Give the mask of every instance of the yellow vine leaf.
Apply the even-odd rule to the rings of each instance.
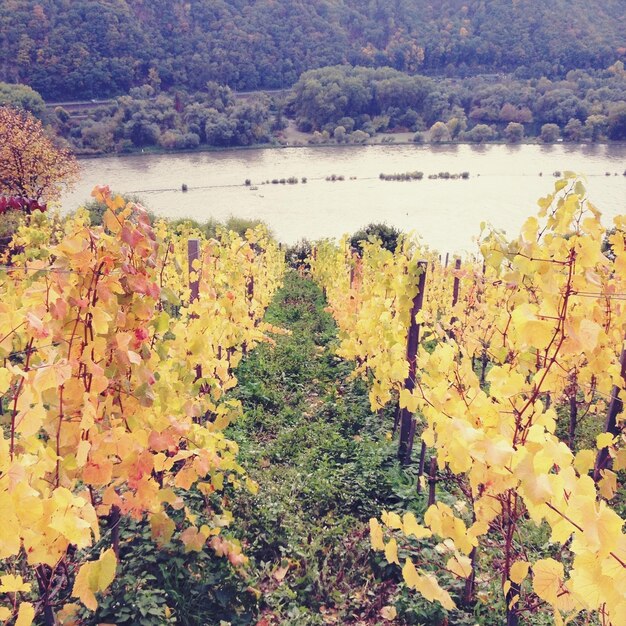
[[[582,496],[578,496],[572,499],[572,506],[576,512],[577,517],[584,529],[584,533],[579,536],[580,541],[603,557],[608,555],[618,544],[622,534],[622,527],[624,522],[615,511],[608,507],[604,499],[597,503]]]
[[[616,492],[618,487],[617,482],[617,474],[609,470],[601,470],[601,475],[602,477],[598,484],[599,490],[602,496],[608,500],[612,499]]]
[[[580,475],[584,475],[588,473],[593,468],[595,463],[596,453],[592,450],[584,449],[586,450],[581,450],[576,454],[573,465],[576,470]]]
[[[0,593],[8,593],[27,592],[31,590],[31,584],[23,581],[22,577],[8,574],[0,577]]]
[[[415,515],[410,512],[408,512],[403,515],[402,521],[403,520],[404,531],[405,535],[414,537],[417,539],[428,538],[432,536],[432,532],[427,528],[417,523]]]
[[[385,545],[383,539],[383,534],[381,526],[376,518],[370,518],[369,525],[370,523],[370,537],[372,548],[377,551],[381,551],[385,549]]]
[[[562,564],[551,558],[538,560],[532,567],[533,573],[533,591],[542,599],[553,605],[557,602],[558,595],[560,591],[564,576],[564,569]]]
[[[119,220],[110,208],[107,208],[106,212],[104,213],[103,220],[104,225],[113,233],[116,234],[120,232],[122,228]]]
[[[447,561],[446,568],[460,578],[468,578],[472,572],[472,563],[470,558],[464,555],[456,554]]]
[[[429,602],[437,601],[441,603],[443,607],[449,610],[453,610],[455,605],[448,593],[440,587],[435,577],[431,574],[423,574],[418,572],[410,559],[406,559],[405,564],[402,570],[403,578],[408,587],[414,589],[423,595]]]
[[[523,561],[517,561],[511,566],[509,576],[510,580],[514,583],[519,584],[525,579],[528,573],[530,566],[529,562]]]
[[[391,512],[383,511],[381,515],[381,519],[385,525],[389,528],[393,530],[403,530],[403,525],[401,517],[395,512]]]
[[[473,547],[477,544],[477,540],[467,529],[463,520],[455,516],[450,508],[441,502],[430,506],[425,515],[424,520],[433,533],[443,538],[448,538],[453,540],[457,548],[466,554],[470,553]]]
[[[386,560],[390,563],[394,563],[400,565],[399,561],[398,556],[397,542],[395,538],[392,538],[385,546],[384,551]]]
[[[14,626],[29,626],[33,623],[35,616],[35,611],[34,607],[31,603],[25,602],[27,603],[21,603],[19,607],[17,619]]]
[[[117,565],[117,560],[114,552],[111,548],[101,553],[99,560],[85,563],[80,568],[76,577],[72,593],[72,596],[79,598],[84,605],[91,610],[96,610],[98,604],[95,593],[106,590],[112,582],[114,578]]]
[[[412,392],[406,389],[401,389],[399,397],[399,404],[401,408],[405,408],[411,413],[415,413],[418,408],[418,397]]]
[[[613,469],[616,471],[620,471],[626,468],[626,448],[622,448],[617,451],[613,464]]]
[[[390,621],[394,620],[397,616],[397,609],[393,606],[389,605],[382,608],[380,612],[381,617],[386,620]]]
[[[596,440],[596,444],[598,449],[602,449],[609,446],[613,445],[615,438],[611,433],[605,432],[597,435]]]
[[[486,379],[490,384],[491,394],[498,399],[506,399],[514,396],[519,393],[523,386],[525,381],[523,376],[517,372],[513,371],[509,365],[505,366],[494,366],[487,375]]]
[[[402,571],[403,578],[408,587],[415,589],[419,576],[415,567],[413,563],[410,559],[406,559]]]
[[[424,596],[424,598],[432,602],[437,601],[447,610],[452,610],[456,608],[456,606],[448,592],[441,588],[434,575],[427,573],[419,576],[416,582],[415,589]]]
[[[8,390],[12,380],[12,375],[10,371],[4,367],[0,367],[0,394],[4,394]]]

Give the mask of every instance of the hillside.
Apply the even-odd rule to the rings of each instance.
[[[0,6],[0,81],[28,83],[50,100],[99,97],[128,92],[130,87],[149,82],[192,90],[201,89],[208,80],[214,80],[239,90],[288,86],[296,82],[301,73],[309,69],[341,63],[391,67],[413,73],[460,75],[478,72],[516,71],[525,76],[558,76],[573,68],[606,67],[626,54],[626,11],[622,0],[450,0],[436,3],[425,0],[314,0],[305,2],[301,0],[5,0]]]

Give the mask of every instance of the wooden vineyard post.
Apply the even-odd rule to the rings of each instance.
[[[420,494],[422,490],[421,479],[424,472],[425,460],[427,449],[426,445],[422,442],[420,453],[417,488],[417,493]],[[432,458],[429,470],[429,504],[434,503],[434,486],[436,482],[436,476],[432,473],[436,471],[436,460],[434,467]],[[459,275],[455,275],[453,284],[452,307],[456,305],[458,301],[460,285]],[[455,262],[455,271],[459,271],[461,267],[461,259],[457,258]],[[454,340],[454,333],[451,328],[447,335]],[[453,316],[450,322],[452,326],[457,319]],[[446,268],[448,264],[448,252],[446,255]]]
[[[458,273],[461,268],[461,259],[457,258],[455,262],[455,266],[454,268],[455,272],[453,284],[452,309],[457,304],[459,296],[460,283],[460,279]],[[448,334],[451,339],[455,338],[453,329],[452,328],[457,320],[456,316],[452,316],[450,320],[450,324],[451,328]]]
[[[605,431],[615,436],[621,432],[621,428],[617,423],[617,416],[623,411],[623,402],[619,396],[620,390],[620,386],[614,384],[611,394],[611,399],[609,404],[607,416],[605,424]],[[596,482],[600,479],[602,470],[606,469],[610,461],[610,457],[608,447],[605,447],[598,451],[595,464],[593,477]],[[626,382],[626,348],[623,347],[620,358],[621,371],[620,375],[623,382]]]
[[[252,304],[254,297],[254,275],[249,275],[246,288],[246,292],[249,308],[249,316],[252,320],[254,317],[254,312],[252,309]]]
[[[193,266],[193,262],[199,259],[200,255],[200,243],[198,239],[188,239],[188,265],[190,277],[190,282],[189,284],[191,292],[190,299],[190,304],[199,298],[199,276],[196,277],[196,280],[191,280],[192,273],[197,273]]]
[[[410,323],[407,340],[407,360],[409,367],[408,375],[403,386],[409,391],[413,391],[415,387],[417,365],[416,360],[419,341],[420,325],[416,321],[416,317],[423,305],[427,265],[427,261],[419,261],[418,266],[418,291],[413,300]],[[398,452],[398,456],[402,464],[408,464],[410,461],[412,445],[412,436],[415,432],[413,415],[406,407],[400,410],[400,438]]]
[[[250,320],[254,320],[254,312],[252,308],[252,304],[254,296],[254,277],[251,273],[248,277],[246,285],[246,296],[248,304],[248,315]],[[242,347],[242,355],[247,357],[248,351],[248,347],[246,342],[243,342]],[[254,324],[256,327],[256,322]]]
[[[188,262],[190,295],[190,299],[189,303],[191,304],[199,299],[199,276],[197,270],[193,268],[194,262],[200,258],[200,241],[197,239],[188,239]],[[196,380],[202,378],[202,367],[199,363],[195,368],[196,374]],[[197,274],[195,280],[191,279],[193,273]]]
[[[429,489],[428,506],[435,504],[436,494],[437,472],[437,461],[436,456],[432,456],[430,460],[429,473],[428,484],[429,482]]]

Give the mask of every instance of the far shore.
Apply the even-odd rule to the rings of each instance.
[[[477,147],[481,146],[504,145],[513,147],[531,145],[549,146],[562,145],[581,147],[600,145],[625,145],[626,141],[567,142],[561,141],[550,143],[541,142],[538,137],[528,137],[519,142],[512,143],[502,140],[488,141],[480,143],[454,140],[443,142],[414,142],[412,139],[415,133],[411,132],[404,133],[387,133],[376,135],[361,143],[353,143],[349,142],[341,143],[331,140],[327,142],[309,143],[308,139],[313,137],[312,133],[297,133],[304,136],[304,140],[300,137],[283,142],[262,143],[245,146],[217,146],[201,145],[196,148],[172,150],[155,146],[134,149],[130,151],[88,154],[76,154],[78,159],[96,159],[108,157],[137,157],[135,156],[190,154],[194,153],[257,150],[296,148],[359,148],[371,146],[394,146],[413,145],[417,147],[428,147],[465,145]]]

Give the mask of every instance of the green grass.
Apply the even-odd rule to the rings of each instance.
[[[276,346],[262,345],[237,369],[239,383],[234,393],[244,404],[245,419],[232,426],[228,434],[240,444],[240,460],[260,486],[257,496],[240,493],[234,496],[233,506],[238,533],[253,564],[254,585],[263,592],[259,609],[268,624],[312,625],[329,623],[336,618],[340,624],[382,624],[379,612],[395,585],[377,586],[366,528],[370,516],[379,514],[381,507],[408,506],[415,492],[403,493],[394,447],[385,437],[393,422],[390,413],[379,415],[370,411],[366,385],[361,381],[347,381],[352,367],[334,356],[336,328],[319,288],[294,272],[287,274],[285,285],[267,311],[266,321],[290,330],[292,335],[278,338]],[[279,568],[289,566],[282,580]]]

